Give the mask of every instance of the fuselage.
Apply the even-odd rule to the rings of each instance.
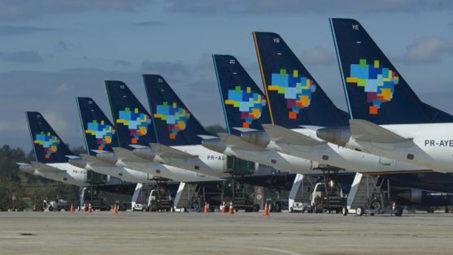
[[[412,139],[408,141],[400,143],[387,143],[367,142],[358,140],[351,137],[345,145],[345,147],[367,151],[374,154],[411,164],[441,172],[453,172],[453,135],[451,131],[453,128],[453,123],[437,123],[433,124],[404,124],[382,125],[380,126],[402,137]]]
[[[79,167],[74,166],[68,163],[49,163],[45,164],[41,164],[37,167],[35,167],[35,171],[32,173],[35,175],[41,176],[41,177],[68,184],[79,186],[88,186],[91,184],[87,183],[87,170]]]
[[[183,182],[194,182],[217,181],[221,181],[221,179],[217,177],[206,175],[192,171],[169,165],[149,161],[149,162],[136,161],[125,159],[119,159],[116,164],[116,166],[121,167],[128,169],[145,173],[155,178],[159,178],[166,179]]]
[[[189,158],[166,157],[162,160],[167,164],[197,172],[198,173],[217,177],[222,178],[227,178],[232,176],[227,172],[227,158],[225,154],[219,153],[206,148],[201,145],[185,145],[183,146],[172,146],[173,148],[187,153],[196,156]]]

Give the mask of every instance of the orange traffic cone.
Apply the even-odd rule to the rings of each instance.
[[[70,210],[70,212],[74,212],[74,208],[73,203],[71,203],[70,208],[69,212]]]
[[[117,215],[118,211],[117,206],[118,205],[114,204],[113,211],[113,215]]]
[[[229,214],[234,214],[233,202],[231,201],[230,200],[229,209]]]
[[[226,213],[226,208],[225,201],[223,201],[221,208],[221,213]]]
[[[265,202],[264,207],[264,211],[262,212],[262,216],[269,216],[269,213],[268,206],[267,202]]]
[[[208,213],[209,209],[209,204],[205,201],[204,209],[204,213]]]
[[[88,210],[86,203],[84,203],[82,207],[82,212],[87,212],[87,208]]]
[[[90,202],[88,208],[88,212],[92,213],[90,212],[94,211],[92,210],[92,206]]]

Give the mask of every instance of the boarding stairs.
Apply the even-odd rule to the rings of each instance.
[[[175,211],[179,211],[183,212],[187,210],[191,205],[193,201],[196,191],[197,185],[183,182],[180,182],[175,198],[174,203],[174,207]]]
[[[310,204],[311,196],[315,185],[314,180],[315,182],[315,179],[309,175],[297,174],[293,182],[293,184],[288,197],[288,209],[289,207],[291,212],[293,210],[291,209],[296,207],[295,203],[303,203]]]
[[[367,209],[376,209],[378,205],[375,203],[379,203],[380,208],[382,208],[384,204],[384,199],[385,195],[382,188],[385,183],[386,183],[384,179],[379,176],[375,176],[365,175],[360,173],[356,173],[355,177],[351,186],[351,189],[348,195],[347,202],[347,206],[348,210],[354,210],[358,208]]]
[[[152,189],[153,190],[155,188],[155,184],[139,183],[137,183],[135,190],[132,197],[131,203],[131,207],[135,209],[135,205],[138,204],[146,205],[148,204],[148,200]]]

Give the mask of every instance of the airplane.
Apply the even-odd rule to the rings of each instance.
[[[18,163],[21,171],[56,181],[83,187],[93,185],[88,182],[88,172],[86,169],[75,166],[69,163],[69,159],[75,159],[79,157],[72,152],[63,141],[56,133],[41,114],[37,112],[26,112],[27,121],[35,154],[36,160],[30,163]],[[104,182],[107,176],[104,176]]]
[[[143,75],[144,84],[152,118],[155,128],[159,143],[150,143],[150,147],[157,155],[160,160],[169,164],[208,174],[214,172],[216,176],[227,178],[232,176],[226,169],[228,159],[224,154],[216,152],[206,148],[201,145],[202,138],[210,139],[215,137],[208,133],[192,113],[188,109],[171,88],[162,76],[150,74],[152,75]]]
[[[82,126],[83,139],[88,152],[88,154],[82,154],[80,155],[83,161],[79,166],[104,174],[114,176],[123,180],[134,183],[155,183],[154,176],[148,173],[120,166],[115,165],[117,158],[114,153],[112,148],[118,147],[118,140],[115,128],[108,118],[92,98],[84,97],[77,97],[76,101]]]
[[[317,136],[322,139],[351,149],[365,151],[385,157],[441,172],[453,172],[451,163],[453,152],[453,137],[450,131],[453,127],[453,116],[421,101],[385,55],[379,48],[358,21],[351,19],[336,19],[330,19],[331,27],[348,107],[352,119],[346,125],[321,129],[317,130]]]
[[[290,155],[276,151],[266,149],[266,144],[252,144],[240,137],[241,131],[248,132],[253,132],[262,129],[261,123],[269,123],[269,113],[266,99],[250,76],[247,73],[237,59],[232,56],[226,55],[213,55],[213,60],[219,88],[219,92],[221,96],[227,132],[218,134],[221,141],[214,139],[208,139],[203,141],[203,146],[228,155],[270,166],[293,173],[304,174],[313,173],[320,174],[318,163],[313,161]]]
[[[118,159],[116,163],[117,165],[148,173],[154,175],[173,180],[184,182],[200,182],[221,181],[222,174],[216,172],[202,173],[166,164],[157,158],[155,152],[151,150],[148,144],[157,142],[154,125],[152,123],[150,115],[143,106],[124,83],[119,81],[106,81],[106,88],[111,108],[113,118],[118,134],[118,143],[119,147],[112,148]]]

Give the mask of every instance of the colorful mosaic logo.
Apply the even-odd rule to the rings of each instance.
[[[367,64],[366,59],[360,59],[359,64],[351,64],[350,69],[350,77],[345,78],[347,83],[355,83],[359,87],[363,87],[366,94],[367,102],[373,104],[369,106],[369,114],[376,115],[379,109],[382,104],[391,100],[394,92],[394,87],[399,83],[399,77],[397,73],[387,68],[382,67],[379,60],[374,60],[373,64]]]
[[[131,140],[131,144],[137,144],[140,137],[146,135],[148,130],[148,126],[151,122],[150,117],[146,114],[138,112],[138,108],[135,108],[132,112],[127,106],[124,111],[119,111],[119,116],[116,122],[128,127],[130,134]]]
[[[286,105],[289,110],[288,117],[290,119],[296,119],[300,111],[301,110],[309,106],[311,101],[311,94],[316,91],[316,85],[313,80],[312,80],[300,75],[299,74],[298,70],[293,70],[293,72],[289,75],[285,69],[280,69],[280,73],[272,73],[271,80],[271,85],[268,85],[268,91],[275,91],[279,94],[283,94],[286,101]]]
[[[99,150],[103,150],[104,149],[106,145],[111,144],[113,135],[115,132],[114,128],[111,125],[105,124],[103,120],[102,119],[99,123],[96,119],[91,122],[87,123],[87,128],[84,133],[90,134],[95,137],[98,151]]]
[[[241,115],[242,125],[243,128],[249,128],[253,121],[261,117],[263,107],[266,105],[266,101],[263,96],[257,93],[251,93],[251,87],[247,87],[242,91],[240,86],[236,86],[235,89],[228,89],[228,99],[225,100],[225,105],[231,105],[236,108],[238,108]]]
[[[37,144],[41,145],[44,151],[45,155],[44,154],[45,159],[49,159],[52,154],[56,152],[59,144],[60,144],[60,140],[55,136],[50,134],[50,131],[46,134],[43,132],[40,133],[35,135],[35,139],[33,142]]]
[[[154,114],[154,118],[159,119],[166,121],[167,127],[168,127],[169,137],[172,140],[176,139],[177,132],[184,130],[186,127],[187,122],[190,117],[190,113],[186,109],[178,107],[176,103],[169,105],[168,102],[164,102],[160,105],[156,105],[156,113]]]

